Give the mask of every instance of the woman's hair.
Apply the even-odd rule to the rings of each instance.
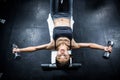
[[[59,59],[58,61],[56,57],[56,64],[57,68],[61,68],[64,69],[69,67],[70,63],[70,58],[66,61],[64,62],[60,62]]]

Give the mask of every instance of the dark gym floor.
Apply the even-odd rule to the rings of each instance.
[[[0,0],[0,18],[6,19],[6,20],[5,24],[0,23],[0,45],[1,43],[0,50],[0,73],[3,73],[2,77],[1,75],[1,80],[107,80],[119,80],[120,78],[119,76],[120,72],[120,64],[119,60],[120,56],[120,43],[119,45],[120,37],[120,1],[118,0],[74,0],[73,5],[73,17],[75,22],[74,25],[74,34],[73,32],[74,37],[77,42],[92,42],[97,43],[103,45],[107,45],[107,41],[109,40],[114,41],[114,45],[112,53],[109,60],[108,58],[107,60],[102,57],[104,53],[104,51],[92,49],[85,48],[74,50],[73,51],[73,62],[75,62],[82,63],[82,67],[80,69],[76,70],[69,70],[65,71],[61,70],[43,71],[41,67],[40,66],[41,63],[50,63],[50,51],[44,50],[28,53],[21,53],[22,59],[18,60],[14,60],[14,56],[11,52],[13,43],[17,44],[20,48],[30,46],[43,44],[49,42],[49,34],[47,20],[50,9],[50,0]]]

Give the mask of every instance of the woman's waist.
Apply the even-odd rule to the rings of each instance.
[[[55,27],[60,26],[70,26],[71,21],[69,20],[71,19],[63,18],[56,18],[55,20],[54,18],[54,23]]]

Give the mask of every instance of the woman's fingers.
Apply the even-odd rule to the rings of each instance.
[[[109,47],[105,47],[104,50],[104,51],[109,52],[111,53],[112,51],[112,47],[110,45]]]
[[[13,48],[12,54],[13,53],[17,53],[21,51],[17,48]]]

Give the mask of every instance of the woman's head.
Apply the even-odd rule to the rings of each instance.
[[[58,50],[58,52],[56,58],[56,64],[58,68],[64,68],[69,67],[70,61],[70,55],[67,50],[63,49],[62,49]]]

